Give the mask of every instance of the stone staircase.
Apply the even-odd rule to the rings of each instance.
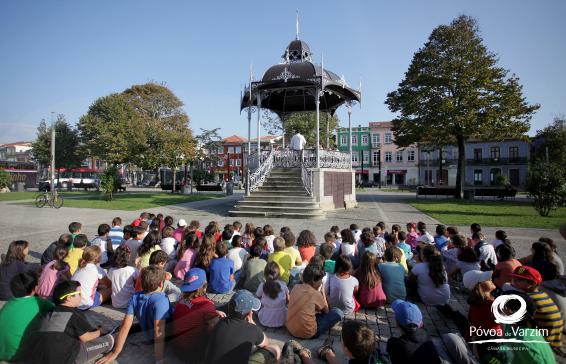
[[[235,205],[233,210],[228,212],[230,216],[247,217],[268,217],[285,218],[308,219],[325,219],[325,214],[320,208],[319,204],[311,197],[306,193],[301,177],[301,172],[300,168],[273,168],[263,184],[263,185]]]

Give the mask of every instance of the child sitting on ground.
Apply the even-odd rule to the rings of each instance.
[[[3,329],[0,332],[0,360],[5,361],[15,361],[28,359],[34,348],[26,348],[29,343],[28,333],[36,331],[39,326],[39,315],[44,314],[53,308],[52,303],[36,296],[37,282],[37,276],[33,273],[25,272],[17,274],[11,279],[10,286],[13,298],[6,302],[0,310],[0,325]]]
[[[282,237],[278,237],[274,239],[274,253],[270,254],[268,262],[274,262],[278,264],[280,271],[280,275],[285,284],[289,283],[290,275],[290,271],[293,265],[292,259],[290,255],[285,252],[285,242]]]
[[[239,279],[237,283],[237,288],[245,289],[251,292],[256,292],[260,284],[260,283],[264,281],[264,270],[266,266],[267,262],[260,258],[262,250],[261,246],[254,245],[249,248],[249,257],[243,265],[242,272]]]
[[[112,259],[111,266],[108,272],[108,276],[111,281],[112,291],[111,299],[113,308],[126,308],[130,299],[135,292],[135,280],[138,273],[137,269],[128,265],[128,262],[130,254],[129,247],[125,246],[119,246],[116,250]]]
[[[200,245],[200,240],[195,232],[190,232],[186,234],[184,242],[180,243],[179,247],[177,251],[177,259],[178,261],[173,270],[175,277],[179,279],[183,279],[185,275],[192,267],[194,263],[198,253]]]
[[[214,302],[206,297],[207,286],[206,275],[205,271],[199,268],[192,268],[186,273],[183,284],[179,287],[183,295],[175,307],[172,323],[172,344],[174,352],[179,359],[190,362],[201,362],[204,360],[205,350],[208,344],[209,336],[212,329],[217,322],[219,317],[223,317],[226,315],[216,310]]]
[[[58,246],[62,246],[67,248],[71,245],[72,238],[71,234],[67,233],[60,235],[58,240],[53,242],[46,248],[41,257],[41,265],[44,266],[49,263],[53,260],[53,254]]]
[[[59,246],[54,250],[53,259],[51,262],[44,266],[39,279],[37,291],[37,295],[45,299],[51,299],[54,287],[61,281],[68,280],[71,276],[68,265],[64,260],[68,253],[68,249],[63,246]]]
[[[344,314],[339,308],[335,307],[329,310],[324,293],[319,290],[322,285],[322,281],[325,274],[324,269],[321,265],[315,264],[308,264],[302,275],[304,283],[295,285],[290,294],[286,326],[288,330],[293,336],[304,339],[315,338],[327,331],[343,318]]]
[[[387,342],[387,350],[392,364],[400,364],[420,362],[430,364],[441,364],[440,358],[434,344],[423,327],[423,321],[422,314],[418,306],[409,302],[397,299],[391,304],[397,324],[401,331],[401,336],[397,338],[391,337]]]
[[[440,224],[436,226],[436,234],[434,237],[434,242],[436,246],[436,247],[439,251],[443,251],[447,249],[448,239],[446,236],[447,232],[446,231],[446,226]]]
[[[91,241],[90,245],[99,246],[101,251],[101,265],[106,266],[113,253],[113,247],[112,240],[109,236],[110,231],[111,227],[107,224],[99,224],[97,232],[98,235]]]
[[[334,234],[335,240],[333,244],[334,248],[333,254],[336,255],[340,252],[340,247],[342,240],[340,232],[340,228],[337,226],[335,225],[330,228],[330,233]]]
[[[174,230],[173,237],[176,241],[183,241],[184,239],[184,235],[187,224],[185,220],[180,218],[177,224],[177,228]]]
[[[376,342],[375,333],[366,325],[360,322],[351,320],[348,320],[343,323],[341,336],[342,350],[345,356],[349,359],[348,363],[352,364],[357,363],[370,364],[377,363],[381,363],[379,349]],[[325,345],[318,349],[319,358],[331,364],[338,364],[335,351],[330,345]]]
[[[370,232],[363,232],[360,237],[360,243],[358,249],[358,257],[361,259],[365,252],[370,252],[381,257],[383,253],[378,247],[377,241],[381,242],[382,238],[376,236],[375,240]],[[385,243],[383,240],[383,252],[385,249]],[[377,253],[379,249],[380,254]]]
[[[405,299],[407,294],[406,292],[405,279],[405,271],[403,267],[399,262],[402,257],[400,249],[395,249],[394,247],[390,247],[384,253],[385,262],[378,264],[378,269],[380,273],[382,281],[382,287],[387,299],[387,303],[391,303],[397,299]]]
[[[171,259],[176,259],[176,251],[175,249],[177,245],[177,242],[173,236],[174,230],[172,227],[166,227],[165,229],[164,227],[162,234],[163,238],[161,240],[160,244],[161,250],[163,250],[170,258]]]
[[[295,236],[291,230],[282,233],[281,236],[284,239],[286,248],[283,250],[291,256],[291,260],[294,266],[299,266],[303,264],[302,259],[299,250],[294,246],[296,241]]]
[[[231,242],[232,248],[228,252],[228,257],[234,264],[234,278],[236,282],[239,278],[243,264],[245,261],[248,255],[247,251],[241,246],[241,235],[234,235]]]
[[[455,266],[449,274],[449,278],[457,282],[461,282],[463,275],[470,271],[477,270],[481,270],[480,264],[477,256],[473,248],[467,246],[463,246],[465,247],[459,248],[459,252]]]
[[[386,248],[385,246],[386,242],[384,231],[383,231],[381,226],[377,225],[373,227],[373,238],[376,245],[376,247],[375,251],[371,250],[370,251],[377,255],[378,258],[381,258]],[[363,255],[360,251],[359,253],[359,257],[363,256]],[[389,235],[387,235],[387,238],[389,238]]]
[[[165,279],[163,283],[163,293],[165,293],[172,304],[178,301],[181,295],[180,289],[170,281],[172,277],[170,273],[165,271]],[[158,268],[164,269],[166,265],[168,257],[162,250],[157,250],[152,253],[149,260],[149,266],[154,266]],[[136,281],[136,292],[143,290],[142,284],[141,277],[138,273]]]
[[[522,264],[515,258],[515,251],[513,247],[506,243],[504,243],[497,246],[496,251],[498,263],[495,267],[492,277],[493,281],[497,288],[502,288],[505,283],[509,283],[512,281],[512,277],[513,271]]]
[[[340,256],[336,261],[335,270],[335,274],[328,277],[328,280],[325,284],[325,293],[328,298],[328,303],[330,307],[336,307],[343,311],[347,315],[359,310],[360,307],[354,296],[358,292],[359,284],[358,279],[351,275],[353,268],[350,258],[346,256]]]
[[[326,273],[333,274],[335,271],[335,265],[336,261],[332,260],[333,252],[333,246],[329,243],[325,243],[321,245],[319,249],[320,253],[324,258],[324,268]]]
[[[434,245],[428,245],[422,247],[420,257],[421,263],[416,264],[412,270],[409,277],[408,282],[416,284],[418,295],[425,305],[435,305],[442,306],[447,305],[450,298],[450,289],[446,272],[444,268],[440,254]]]
[[[404,252],[407,263],[408,262],[412,260],[413,256],[410,245],[406,243],[406,233],[400,230],[397,234],[398,243],[397,246],[399,248]]]
[[[419,236],[416,230],[417,225],[413,222],[410,222],[406,224],[407,235],[406,236],[406,243],[410,245],[413,252],[415,252],[416,248],[418,244],[417,240]]]
[[[100,327],[94,328],[84,313],[77,308],[82,305],[81,296],[82,290],[79,282],[71,280],[59,283],[55,288],[53,294],[53,301],[57,306],[43,320],[38,333],[38,347],[35,351],[38,362],[47,363],[90,363],[101,354],[108,353],[114,347],[114,339],[111,334],[103,334]]]
[[[97,245],[85,248],[77,270],[72,276],[72,280],[79,281],[81,288],[81,299],[79,309],[84,310],[96,307],[109,300],[112,293],[111,282],[108,278],[106,273],[99,265],[101,257],[101,249]]]
[[[216,253],[217,257],[212,260],[209,267],[210,283],[208,288],[210,293],[227,293],[232,291],[235,285],[234,276],[234,262],[226,257],[228,253],[228,248],[226,244],[221,241],[216,243]]]
[[[158,231],[152,231],[144,238],[142,243],[139,247],[137,251],[136,266],[139,270],[149,265],[149,259],[151,255],[154,251],[161,250],[160,243],[160,235]]]
[[[354,260],[357,255],[357,245],[356,240],[351,230],[347,229],[342,229],[341,234],[342,240],[340,248],[340,255],[347,256]]]
[[[130,259],[128,264],[135,267],[136,265],[136,260],[138,257],[138,250],[142,243],[144,239],[146,231],[143,227],[139,226],[135,226],[132,230],[132,234],[131,238],[127,240],[124,244],[130,248]]]
[[[472,233],[472,246],[478,257],[481,266],[481,270],[485,271],[489,270],[493,270],[498,263],[494,247],[490,244],[486,242],[483,236],[479,233]]]
[[[515,269],[512,275],[512,286],[523,292],[527,293],[535,303],[537,308],[534,318],[539,329],[545,329],[548,334],[544,339],[554,348],[561,348],[562,331],[564,326],[564,319],[561,315],[560,310],[547,293],[538,289],[542,281],[541,274],[535,269],[529,266],[520,266]]]
[[[302,230],[297,239],[297,244],[299,252],[301,256],[301,260],[306,263],[310,262],[310,259],[315,255],[316,251],[316,239],[314,234],[309,230]]]
[[[149,266],[141,270],[141,278],[143,291],[135,293],[130,300],[118,334],[114,348],[111,352],[97,362],[99,364],[109,363],[115,360],[119,355],[123,348],[134,320],[134,316],[137,318],[143,331],[148,339],[154,343],[154,350],[155,356],[152,361],[159,363],[163,361],[164,355],[164,344],[166,325],[166,321],[170,316],[170,304],[166,295],[162,292],[165,279],[165,273],[162,269],[155,266]]]
[[[88,240],[87,236],[83,234],[79,234],[74,237],[71,243],[69,248],[69,252],[64,261],[69,264],[70,270],[71,275],[74,274],[78,267],[80,259],[81,259],[85,248],[87,246]]]
[[[377,268],[378,260],[377,256],[373,253],[367,251],[362,257],[360,266],[353,275],[358,279],[359,285],[359,289],[356,296],[361,306],[365,308],[372,308],[383,307],[386,302],[386,296],[382,289],[381,278]]]
[[[286,284],[280,278],[280,269],[277,263],[272,261],[267,264],[264,272],[265,282],[260,284],[256,292],[256,296],[261,300],[261,307],[258,313],[259,322],[264,326],[275,328],[284,326],[287,316],[287,304],[289,300],[289,291]]]
[[[263,227],[263,233],[266,240],[267,241],[268,253],[272,253],[274,251],[273,244],[274,238],[275,240],[274,230],[272,226],[268,224]]]

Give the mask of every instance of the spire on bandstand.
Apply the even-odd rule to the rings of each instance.
[[[297,8],[296,13],[296,40],[299,40],[299,11]]]

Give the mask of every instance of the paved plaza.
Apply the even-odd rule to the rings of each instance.
[[[213,220],[219,221],[221,226],[239,219],[243,224],[249,221],[260,226],[269,223],[278,231],[283,226],[289,226],[296,233],[308,228],[314,232],[319,242],[332,225],[337,225],[341,228],[346,228],[352,223],[356,223],[361,227],[372,226],[379,221],[384,221],[388,227],[395,223],[404,224],[409,221],[423,221],[431,225],[430,231],[437,221],[415,209],[406,203],[410,199],[414,198],[414,194],[383,192],[363,192],[358,195],[359,208],[348,210],[340,210],[329,212],[325,220],[291,220],[264,218],[245,219],[226,216],[227,212],[242,195],[241,192],[224,198],[194,202],[179,205],[150,209],[151,212],[174,216],[175,219],[198,220],[204,225]],[[38,261],[44,249],[62,233],[66,232],[70,221],[80,221],[83,225],[83,232],[92,237],[96,234],[97,226],[102,223],[110,223],[113,217],[120,216],[126,224],[135,219],[141,211],[124,211],[70,208],[63,207],[59,210],[45,208],[39,209],[33,206],[14,202],[1,202],[0,207],[0,228],[3,233],[0,244],[0,252],[4,253],[11,240],[24,239],[30,242],[30,254],[29,261]],[[348,317],[365,322],[375,331],[383,351],[388,337],[399,335],[391,308],[387,307],[375,310],[363,310]],[[561,256],[566,256],[566,246],[557,231],[540,229],[504,228],[517,250],[517,256],[523,256],[529,253],[531,243],[542,236],[547,236],[563,243],[558,244]],[[153,355],[152,347],[145,344],[143,334],[138,333],[130,335],[124,350],[118,358],[119,363],[148,363],[152,361]],[[423,313],[425,328],[441,349],[442,345],[439,336],[443,333],[456,331],[456,325],[434,308],[419,304]],[[94,310],[91,315],[92,320],[108,329],[119,324],[124,312],[105,305]],[[324,343],[332,343],[339,358],[345,361],[340,344],[340,328],[337,326],[327,334],[315,340],[301,340],[301,343],[313,351]],[[270,340],[281,345],[291,338],[286,329],[265,329]],[[453,290],[451,306],[465,314],[468,310],[465,297]],[[231,295],[210,295],[218,306],[228,302]],[[484,228],[490,240],[498,228]],[[169,354],[166,362],[180,362]],[[460,232],[468,234],[468,227],[460,226]]]

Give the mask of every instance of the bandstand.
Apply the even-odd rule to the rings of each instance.
[[[270,67],[259,81],[250,80],[241,98],[241,110],[248,109],[248,146],[246,150],[251,151],[251,135],[252,113],[257,115],[257,152],[248,156],[246,164],[246,197],[235,206],[234,210],[229,212],[233,216],[260,216],[302,218],[324,218],[324,211],[340,208],[351,208],[356,206],[355,173],[352,169],[351,152],[351,116],[353,103],[361,103],[361,92],[348,86],[345,79],[319,65],[313,63],[310,49],[307,43],[299,39],[297,26],[297,36],[284,51],[282,63]],[[283,124],[292,113],[311,111],[316,111],[316,146],[299,152],[284,148],[267,151],[260,151],[260,121],[262,109],[267,109],[277,114]],[[350,131],[349,153],[322,149],[320,137],[320,112],[333,115],[340,106],[347,106]],[[325,146],[329,147],[328,137]]]

